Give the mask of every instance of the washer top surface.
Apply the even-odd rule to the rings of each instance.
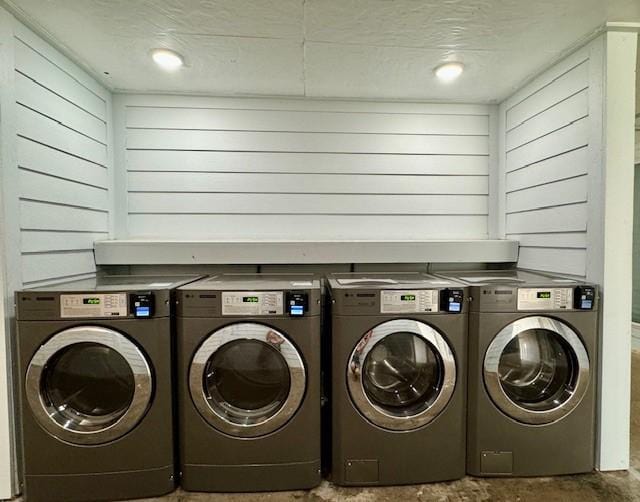
[[[216,276],[203,279],[181,287],[180,290],[191,290],[195,291],[208,290],[250,291],[261,290],[299,290],[320,289],[320,281],[318,277],[312,274],[221,274]]]
[[[461,282],[469,286],[494,285],[505,285],[516,286],[525,284],[528,286],[551,286],[574,285],[583,284],[584,282],[574,279],[561,276],[549,275],[517,269],[511,270],[482,270],[439,272],[438,275],[445,278],[450,278]]]
[[[465,285],[448,278],[438,277],[424,273],[416,272],[403,272],[401,273],[338,273],[329,275],[328,280],[332,289],[400,289],[461,287]]]
[[[85,292],[108,291],[128,291],[151,290],[166,290],[176,288],[194,281],[202,277],[202,275],[170,275],[166,276],[158,275],[107,275],[92,278],[40,287],[26,289],[23,291],[62,292]]]

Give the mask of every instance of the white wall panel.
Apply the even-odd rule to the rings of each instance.
[[[245,239],[254,240],[285,239],[308,240],[349,239],[371,239],[371,235],[383,235],[387,240],[410,239],[424,239],[436,235],[441,238],[451,238],[470,239],[487,232],[487,216],[361,215],[334,215],[260,214],[240,215],[218,214],[195,214],[188,217],[182,214],[131,214],[129,220],[130,234],[140,237],[176,239],[201,239],[205,236],[217,240],[234,240]]]
[[[587,228],[587,204],[579,204],[556,207],[524,212],[507,214],[506,225],[507,234],[566,232],[570,231],[575,232],[584,232]]]
[[[20,219],[22,230],[51,230],[68,231],[91,232],[108,232],[108,215],[107,211],[101,211],[27,200],[22,200],[20,204]]]
[[[478,155],[358,154],[267,152],[236,152],[161,150],[127,150],[127,167],[133,171],[183,171],[259,173],[346,174],[402,174],[423,175],[434,174],[455,175],[488,175],[488,156]]]
[[[21,199],[26,199],[94,209],[108,210],[108,194],[106,189],[91,186],[23,169],[20,169],[19,176]]]
[[[584,276],[586,272],[586,249],[564,248],[548,248],[543,247],[539,248],[523,246],[521,245],[519,253],[518,265],[523,268],[581,276]]]
[[[544,135],[511,150],[506,153],[507,172],[527,166],[545,159],[553,157],[572,150],[586,146],[588,143],[588,133],[589,123],[587,118],[578,118],[576,122],[572,122],[567,126],[548,134]],[[507,142],[511,134],[507,133]]]
[[[504,169],[505,237],[520,240],[521,246],[518,265],[525,268],[586,276],[586,258],[589,205],[589,168],[591,160],[589,145],[594,118],[590,114],[590,50],[584,47],[546,71],[505,102],[501,107],[505,148]]]
[[[586,174],[588,169],[588,149],[583,147],[530,165],[510,172],[506,173],[505,186],[507,192],[545,184]]]
[[[56,251],[91,250],[95,241],[109,238],[107,232],[59,231],[35,230],[23,230],[21,234],[21,248],[23,252],[28,253]]]
[[[254,100],[152,96],[124,96],[117,112],[122,115],[124,161],[127,169],[117,176],[126,194],[126,223],[129,237],[224,239],[321,239],[486,238],[489,188],[489,107],[472,105],[436,105],[268,99]]]
[[[16,191],[19,202],[20,246],[22,257],[22,282],[24,286],[94,274],[96,269],[93,254],[93,241],[109,236],[109,211],[111,206],[108,145],[110,140],[109,122],[111,99],[109,93],[82,70],[20,24],[15,27],[15,89],[17,185]]]
[[[18,110],[17,131],[18,135],[62,151],[74,156],[82,158],[100,165],[106,165],[107,153],[106,145],[96,141],[38,112],[19,105]]]
[[[572,96],[539,113],[508,132],[506,146],[507,151],[511,150],[550,133],[567,126],[579,119],[586,117],[588,114],[588,95],[586,89]]]
[[[29,42],[25,42],[17,37],[15,46],[16,54],[16,70],[32,79],[59,96],[73,96],[72,102],[89,113],[101,119],[106,120],[107,112],[107,105],[104,96],[95,93],[78,80],[78,71],[71,70],[72,74],[59,67],[60,61],[55,62],[49,59],[38,51],[38,42],[33,35],[23,34],[18,36],[23,38]]]
[[[18,137],[16,143],[16,150],[18,167],[69,180],[102,188],[108,188],[108,171],[105,167],[68,154],[25,138]]]
[[[312,198],[305,194],[282,194],[275,197],[271,194],[213,193],[131,193],[129,199],[129,212],[139,214],[209,214],[213,212],[223,214],[289,214],[293,206],[299,214],[370,214],[374,213],[382,215],[393,214],[452,214],[488,215],[487,197],[482,195],[473,197],[454,195],[419,195],[407,194],[397,195],[317,194]]]
[[[361,134],[285,132],[222,131],[147,129],[129,129],[127,133],[127,148],[134,149],[195,150],[218,151],[252,151],[269,152],[274,151],[293,152],[378,153],[419,154],[455,154],[488,155],[488,142],[486,136],[427,135],[409,134]]]
[[[73,251],[53,253],[52,252],[36,253],[23,253],[23,281],[28,288],[29,283],[39,282],[44,280],[63,279],[77,275],[95,273],[95,265],[93,251],[92,249],[81,251]]]
[[[587,177],[584,175],[578,177],[546,184],[534,186],[533,187],[507,193],[506,198],[506,206],[507,214],[518,212],[534,210],[583,202],[587,202]]]
[[[17,71],[16,76],[17,102],[50,118],[71,129],[89,137],[100,143],[104,143],[106,136],[106,122],[90,114],[70,101],[52,92],[35,81]]]
[[[282,174],[228,173],[188,173],[187,177],[184,172],[130,172],[128,177],[129,191],[134,192],[222,192],[245,193],[296,193],[319,194],[331,193],[388,194],[459,194],[488,195],[488,176],[379,176],[315,174],[302,175]]]
[[[540,113],[550,108],[575,94],[588,88],[588,63],[589,55],[585,50],[573,55],[549,70],[529,86],[517,93],[508,100],[510,105],[506,113],[506,130],[508,131],[520,125]]]

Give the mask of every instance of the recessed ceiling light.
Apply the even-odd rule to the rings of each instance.
[[[464,65],[459,62],[449,62],[440,65],[435,68],[435,73],[438,78],[439,79],[444,82],[452,82],[460,76],[464,70]]]
[[[182,56],[176,52],[169,49],[153,49],[151,52],[151,56],[155,63],[162,68],[170,71],[175,70],[183,66],[184,62]]]

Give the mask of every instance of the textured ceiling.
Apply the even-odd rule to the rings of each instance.
[[[488,102],[501,101],[530,76],[607,21],[640,21],[640,0],[220,0],[6,0],[10,9],[38,31],[44,33],[114,90],[192,93],[268,95]],[[169,47],[185,55],[187,66],[176,73],[166,73],[155,67],[148,56],[150,48]],[[449,59],[462,60],[468,69],[456,83],[445,85],[435,80],[432,69],[441,61]]]

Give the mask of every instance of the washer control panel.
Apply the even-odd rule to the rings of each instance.
[[[440,291],[436,289],[431,290],[382,290],[380,293],[380,299],[381,303],[380,308],[380,313],[408,313],[439,312]]]
[[[283,301],[283,291],[251,292],[242,291],[244,292],[222,292],[222,315],[231,316],[253,316],[276,315],[282,315],[284,306]]]
[[[573,288],[555,288],[518,288],[518,299],[517,308],[524,311],[531,310],[569,310],[573,308]]]
[[[60,314],[62,318],[122,317],[126,317],[128,313],[127,304],[127,293],[92,293],[90,294],[67,294],[60,295]]]

